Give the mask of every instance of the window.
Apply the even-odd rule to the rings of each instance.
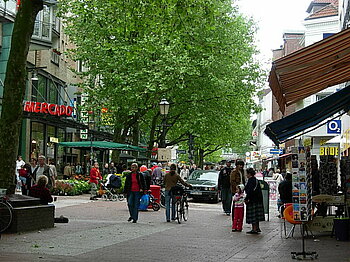
[[[37,86],[37,90],[36,101],[39,102],[46,102],[47,95],[46,92],[46,78],[40,75],[38,77]]]
[[[58,100],[58,96],[57,91],[55,85],[55,83],[50,80],[48,80],[48,91],[49,95],[48,99],[48,103],[57,104]]]
[[[327,38],[328,37],[333,35],[335,33],[323,33],[323,39]]]
[[[36,122],[31,122],[31,157],[33,157],[37,158],[39,155],[44,154],[44,124]]]
[[[316,97],[316,102],[322,100],[322,99],[327,97],[331,94],[327,93],[323,93],[321,94],[317,94]]]

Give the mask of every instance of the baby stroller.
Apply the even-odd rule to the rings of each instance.
[[[122,194],[118,194],[117,192],[119,188],[120,190],[121,184],[121,178],[118,176],[113,174],[109,174],[107,177],[107,180],[105,184],[101,183],[100,184],[105,193],[101,196],[102,200],[108,201],[107,200],[115,201],[120,200],[118,201],[123,201],[124,199],[124,195]]]

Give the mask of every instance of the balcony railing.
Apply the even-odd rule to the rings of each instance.
[[[9,1],[0,0],[0,18],[4,18],[7,20],[13,21],[15,16],[17,12],[16,5],[17,7],[17,0],[7,0]]]
[[[51,55],[51,62],[56,65],[59,66],[60,55],[59,51],[55,50],[52,50]]]
[[[34,29],[32,37],[36,39],[47,41],[51,41],[51,30],[50,23],[45,23],[40,21],[36,21],[34,27]]]

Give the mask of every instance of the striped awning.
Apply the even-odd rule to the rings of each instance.
[[[346,82],[350,80],[350,29],[346,29],[325,39],[292,53],[273,62],[269,77],[269,84],[281,111],[284,115],[285,107],[297,102],[328,87],[338,84]]]

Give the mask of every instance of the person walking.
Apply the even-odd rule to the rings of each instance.
[[[238,184],[240,185],[236,186],[236,192],[233,198],[234,208],[234,213],[233,211],[234,216],[232,226],[232,232],[236,232],[236,231],[240,232],[242,231],[244,212],[244,185],[242,184]]]
[[[184,181],[176,171],[176,167],[177,168],[175,164],[171,164],[170,168],[170,172],[166,174],[164,178],[165,192],[165,196],[166,216],[166,221],[170,223],[170,214],[171,216],[171,220],[175,220],[176,211],[175,208],[175,199],[173,195],[172,194],[171,189],[179,182],[185,186],[192,188],[192,185]],[[170,210],[170,204],[171,206],[171,213]]]
[[[246,175],[243,168],[244,166],[244,161],[240,160],[236,160],[236,166],[233,170],[230,175],[230,179],[231,191],[233,195],[238,185],[245,185],[246,178],[245,180]],[[234,201],[233,199],[232,210],[232,221],[234,218],[234,214],[235,206]]]
[[[231,166],[231,161],[228,161],[225,167],[219,172],[218,183],[218,189],[221,193],[221,195],[222,205],[224,213],[229,216],[231,214],[232,196],[231,186],[230,179],[230,175],[233,169]]]
[[[138,164],[136,163],[132,163],[131,166],[131,172],[127,174],[126,175],[125,185],[124,188],[124,192],[127,196],[128,209],[129,209],[130,216],[128,220],[129,222],[131,221],[135,224],[138,220],[138,215],[141,195],[146,189],[146,187],[144,177],[138,170]]]
[[[15,172],[16,178],[16,189],[17,191],[21,191],[21,186],[22,184],[19,173],[20,169],[25,165],[25,161],[23,160],[21,155],[20,154],[17,158],[16,163],[16,168]]]
[[[38,183],[39,178],[44,175],[45,176],[48,178],[48,182],[46,186],[50,189],[51,188],[55,186],[55,178],[53,173],[49,166],[45,163],[46,159],[47,158],[43,155],[40,155],[38,158],[38,164],[33,173],[34,176],[36,180],[36,183]]]
[[[28,169],[29,173],[28,171],[28,176],[27,181],[28,189],[35,184],[36,181],[35,172],[34,172],[37,166],[37,159],[35,158],[31,158],[30,161],[30,168]]]
[[[55,165],[55,161],[51,159],[50,162],[49,166],[53,175],[55,179],[56,181],[57,179],[57,175],[58,177],[57,170]]]
[[[183,180],[188,179],[189,173],[189,168],[188,170],[186,165],[183,165],[183,166],[180,172],[180,176]]]
[[[72,169],[70,163],[67,163],[65,167],[64,168],[63,175],[63,179],[67,180],[71,178],[72,174]]]
[[[95,162],[93,168],[91,168],[90,173],[90,178],[89,182],[91,186],[90,196],[90,200],[96,200],[97,194],[97,186],[99,183],[99,181],[102,181],[102,177],[99,169],[99,165],[98,162]]]
[[[249,168],[247,171],[247,176],[248,180],[245,189],[246,196],[244,201],[246,205],[246,224],[252,224],[252,230],[247,232],[247,234],[259,234],[261,231],[259,225],[259,221],[265,221],[264,209],[263,204],[263,198],[261,189],[259,181],[255,178],[255,172],[253,168]]]

